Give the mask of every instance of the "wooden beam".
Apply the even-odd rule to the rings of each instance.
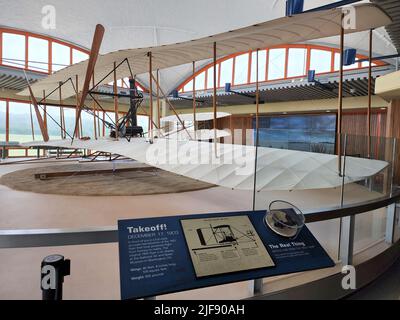
[[[102,25],[98,24],[96,28],[92,43],[91,52],[90,50],[89,60],[83,87],[80,101],[78,107],[78,115],[77,120],[75,124],[74,136],[76,136],[78,129],[79,120],[82,108],[89,92],[90,81],[94,72],[95,67],[99,53],[104,34],[105,30]],[[78,86],[77,89],[79,91]]]

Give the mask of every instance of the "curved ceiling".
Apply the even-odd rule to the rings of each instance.
[[[155,46],[186,41],[211,35],[282,17],[285,12],[285,0],[246,0],[245,5],[243,0],[184,0],[118,0],[110,1],[88,0],[39,0],[35,1],[27,0],[12,1],[0,0],[0,4],[3,9],[0,13],[0,20],[3,26],[25,30],[65,40],[86,48],[90,47],[95,26],[98,22],[105,26],[106,32],[101,51],[103,54],[112,51],[131,48]],[[162,70],[160,77],[162,87],[167,91],[172,90],[187,77],[191,74],[191,64]],[[384,29],[376,30],[374,54],[392,54],[396,51]],[[365,53],[368,45],[368,36],[365,32],[360,34],[346,36],[346,45],[360,49],[360,53]],[[53,5],[56,13],[56,28],[51,30],[43,29],[42,24],[43,15],[42,10],[45,5]],[[331,3],[333,1],[321,0],[305,0],[305,10]],[[333,46],[337,46],[338,38],[334,37],[311,42]],[[197,64],[200,69],[208,61],[204,61]],[[148,77],[141,77],[141,81],[146,85]]]

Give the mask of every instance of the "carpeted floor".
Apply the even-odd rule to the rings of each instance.
[[[43,167],[43,166],[15,171],[4,175],[0,179],[0,183],[15,190],[47,194],[91,196],[127,196],[160,194],[185,192],[205,189],[213,187],[213,185],[181,176],[154,168],[154,171],[139,171],[108,173],[95,173],[87,175],[72,175],[64,177],[54,177],[47,180],[36,179],[35,174],[42,173],[65,172],[76,173],[80,171],[105,170],[113,169],[113,163],[103,162],[101,163],[89,163],[59,164]],[[149,168],[147,165],[133,163],[122,163],[114,164],[116,169],[135,168]]]

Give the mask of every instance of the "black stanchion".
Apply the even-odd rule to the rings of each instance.
[[[70,275],[70,260],[64,258],[64,256],[56,254],[57,255],[51,255],[44,258],[41,264],[41,280],[42,300],[62,300],[63,294],[63,287],[64,277]]]

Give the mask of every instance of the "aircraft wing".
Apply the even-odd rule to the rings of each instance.
[[[41,146],[80,149],[87,149],[121,155],[170,172],[227,188],[246,190],[253,190],[255,172],[257,191],[264,190],[297,190],[341,187],[342,179],[338,173],[337,156],[333,155],[298,151],[259,147],[258,154],[257,169],[255,170],[255,163],[256,147],[250,146],[217,143],[217,157],[215,153],[214,143],[193,141],[181,141],[158,138],[151,144],[144,138],[135,138],[129,142],[125,140],[115,141],[107,139],[82,141],[76,139],[71,146],[71,140],[64,140],[44,142],[34,142],[23,144],[27,147],[36,147]],[[363,180],[380,172],[388,166],[388,162],[352,157],[346,157],[346,174],[344,180],[345,184]]]

